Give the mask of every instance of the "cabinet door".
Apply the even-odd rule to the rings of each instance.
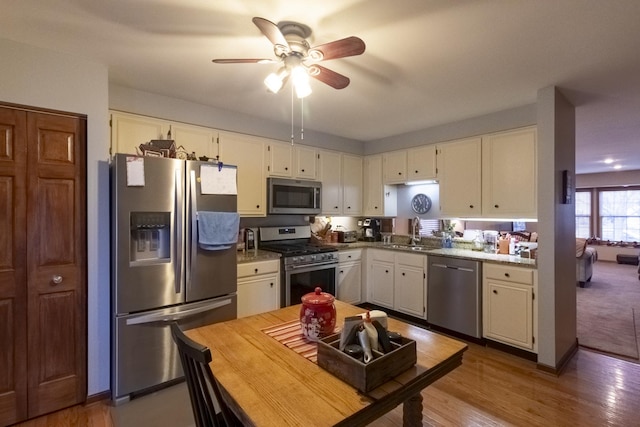
[[[320,179],[322,183],[322,213],[326,215],[342,214],[342,188],[341,181],[342,159],[341,154],[336,152],[320,150],[319,157]]]
[[[169,128],[168,122],[159,119],[118,112],[111,112],[111,154],[119,153],[136,154],[136,150],[140,144],[149,142],[150,140],[165,139]]]
[[[293,176],[292,157],[292,146],[289,144],[273,142],[269,142],[267,148],[269,155],[269,161],[268,172],[269,176],[291,177]]]
[[[424,255],[420,255],[397,253],[395,257],[394,304],[394,309],[401,312],[426,319],[426,302],[425,298],[426,280],[425,268],[426,258]]]
[[[436,149],[435,145],[428,145],[426,146],[418,147],[407,150],[407,177],[408,181],[431,180],[436,179]]]
[[[425,274],[423,268],[401,265],[396,265],[395,271],[394,292],[394,309],[398,311],[422,318],[426,318],[425,315],[426,311],[425,304]]]
[[[473,138],[465,140],[445,143],[437,147],[437,165],[438,170],[441,214],[447,217],[479,217],[481,213],[481,138]]]
[[[537,148],[536,127],[529,128],[489,135],[482,139],[482,210],[484,215],[494,217],[506,217],[537,218]]]
[[[484,292],[483,311],[483,328],[485,337],[526,349],[533,349],[533,301],[533,288],[530,286],[486,279],[483,285]]]
[[[318,159],[317,150],[313,148],[296,145],[294,148],[295,177],[303,179],[316,180],[317,178],[317,167]]]
[[[172,138],[175,140],[176,150],[181,150],[181,146],[187,154],[195,153],[197,157],[205,156],[209,158],[214,158],[219,154],[217,145],[215,142],[214,130],[208,128],[190,125],[175,123],[171,123],[171,128]]]
[[[394,265],[390,263],[376,261],[371,262],[370,279],[370,294],[371,302],[378,305],[392,309],[394,308]]]
[[[238,280],[237,293],[237,316],[239,318],[274,310],[279,308],[279,284],[277,275],[266,275],[264,276],[258,276],[254,278]]]
[[[343,197],[342,210],[344,215],[362,215],[362,188],[363,172],[362,157],[343,154],[342,157],[342,177]]]
[[[340,263],[338,270],[338,284],[337,299],[352,304],[357,304],[361,302],[361,281],[362,283],[361,262],[355,263]]]
[[[383,153],[383,178],[385,184],[395,184],[407,182],[407,150],[402,150],[387,153]]]
[[[397,216],[397,191],[396,186],[383,184],[382,171],[382,154],[364,157],[363,187],[364,215],[377,217],[382,216]]]
[[[237,166],[238,212],[241,216],[266,216],[266,192],[265,163],[265,145],[262,140],[248,136],[231,133],[223,133],[220,137],[220,161]]]

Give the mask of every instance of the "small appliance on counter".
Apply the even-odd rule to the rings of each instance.
[[[355,231],[339,231],[341,230],[337,231],[338,238],[338,242],[343,243],[349,243],[356,242],[357,240],[357,232]]]
[[[363,221],[362,225],[363,229],[363,237],[365,241],[381,241],[381,224],[379,219],[372,218],[368,218]]]

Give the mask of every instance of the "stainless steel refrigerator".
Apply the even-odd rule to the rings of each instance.
[[[111,169],[111,314],[111,386],[112,400],[117,403],[127,400],[138,392],[148,391],[183,376],[178,354],[167,324],[175,320],[185,329],[237,318],[237,301],[236,242],[207,251],[199,245],[198,217],[206,213],[235,213],[237,209],[237,196],[227,188],[235,184],[236,166],[225,165],[221,168],[212,163],[116,154]],[[228,235],[238,234],[237,225],[235,230],[226,230]],[[227,178],[217,183],[217,173]]]

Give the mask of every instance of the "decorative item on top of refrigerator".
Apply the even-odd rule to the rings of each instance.
[[[182,376],[179,360],[169,330],[165,327],[168,322],[177,321],[183,329],[235,318],[237,313],[236,293],[237,289],[236,254],[240,218],[237,213],[236,167],[208,162],[115,154],[111,172],[112,270],[111,303],[112,325],[112,375],[111,388],[113,401],[126,400],[131,393],[143,391]]]

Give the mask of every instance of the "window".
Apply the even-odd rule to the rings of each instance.
[[[576,237],[583,238],[588,238],[592,236],[591,227],[591,191],[576,191],[575,195]]]
[[[599,213],[601,234],[603,240],[632,242],[636,242],[640,241],[640,190],[599,190]],[[576,211],[578,210],[576,203]]]

